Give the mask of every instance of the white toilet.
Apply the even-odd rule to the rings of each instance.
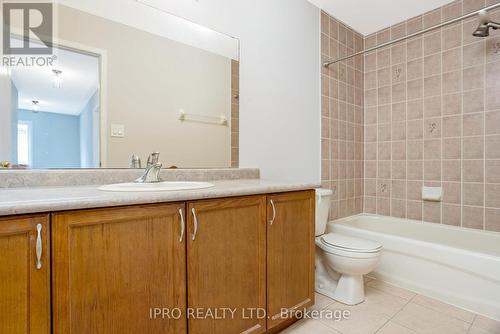
[[[347,236],[336,233],[325,234],[328,220],[328,215],[331,203],[332,190],[318,189],[316,191],[316,264],[315,274],[316,274],[315,284],[317,292],[330,297],[342,303],[349,305],[354,305],[363,302],[365,298],[363,275],[367,274],[377,267],[380,257],[382,246],[376,242]]]

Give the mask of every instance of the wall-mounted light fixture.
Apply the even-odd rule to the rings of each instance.
[[[53,87],[56,88],[61,88],[62,86],[63,81],[62,76],[62,71],[54,69],[51,71],[54,73],[53,80]]]

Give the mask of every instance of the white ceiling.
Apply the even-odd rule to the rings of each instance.
[[[410,18],[420,15],[426,12],[437,8],[453,1],[454,0],[308,0],[310,2],[351,27],[352,28],[365,36],[386,28]]]
[[[180,7],[195,11],[199,11],[199,0],[104,0],[56,0],[59,4],[71,7],[83,11],[157,35],[211,52],[233,59],[239,59],[239,40],[235,38],[208,28],[170,13]]]
[[[19,109],[33,110],[33,100],[39,100],[39,111],[71,115],[79,115],[89,100],[99,87],[99,59],[96,57],[59,49],[55,49],[53,53],[57,55],[57,59],[54,63],[55,67],[38,67],[38,66],[27,68],[12,69],[12,79],[18,91],[19,97]],[[63,81],[61,88],[53,88],[53,69],[61,70]]]

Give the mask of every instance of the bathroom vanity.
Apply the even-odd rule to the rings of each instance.
[[[141,194],[100,192],[96,186],[9,189],[0,191],[0,230],[0,332],[67,333],[257,333],[275,332],[293,323],[294,317],[282,317],[282,310],[304,309],[314,304],[314,224],[315,204],[313,186],[275,183],[257,180],[215,181],[215,188],[194,191]]]

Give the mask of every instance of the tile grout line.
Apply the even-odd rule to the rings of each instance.
[[[376,104],[375,102],[376,110],[376,147],[375,145],[376,153],[376,165],[375,194],[374,193],[375,199],[375,213],[379,215],[379,208],[378,210],[379,204],[378,188],[379,176],[379,166],[378,168],[379,162],[379,120],[378,109],[379,105],[378,92],[379,88],[378,77],[379,76],[378,71],[378,51],[374,51],[373,53],[375,57],[375,61],[376,79]],[[378,45],[378,36],[376,36],[376,42]]]
[[[382,329],[390,322],[400,313],[401,313],[406,306],[415,298],[416,294],[414,296],[408,300],[407,301],[400,309],[396,312],[382,325],[376,330],[375,334],[380,332],[379,331]],[[412,329],[398,323],[398,325],[400,325],[411,330],[413,330]]]
[[[363,122],[362,121],[363,129],[363,181],[362,212],[366,214],[366,103],[365,105],[366,97],[366,86],[365,79],[366,75],[365,73],[366,63],[366,59],[365,55],[362,55],[362,62],[363,67],[362,71],[363,77],[363,106],[362,110]],[[366,37],[363,37],[363,49],[367,48],[366,47]]]
[[[483,145],[483,181],[482,179],[483,185],[483,202],[482,208],[483,218],[482,231],[486,230],[486,201],[487,203],[486,194],[486,153],[487,155],[486,148],[486,109],[487,93],[486,95],[487,87],[487,73],[486,75],[487,67],[487,55],[488,57],[487,48],[487,42],[489,37],[485,39],[483,50],[484,57],[483,66],[483,80],[484,84],[483,95],[483,99],[484,103],[483,108],[483,139],[482,137]]]
[[[404,101],[405,109],[405,151],[405,193],[404,195],[405,199],[405,219],[409,218],[408,215],[408,183],[409,179],[408,172],[408,160],[409,162],[408,155],[409,150],[408,143],[408,55],[407,48],[408,44],[406,39],[403,44],[404,46],[404,50],[405,54],[404,58],[405,64],[405,78],[404,82],[405,86],[405,103]],[[407,26],[405,22],[404,34],[407,35]]]
[[[426,35],[425,34],[421,36],[422,42],[422,48],[420,56],[422,59],[422,76],[421,80],[422,86],[422,98],[421,96],[422,102],[422,164],[423,162],[422,171],[422,187],[425,186],[426,159],[425,158],[425,91],[426,93],[425,84],[425,80],[424,76],[425,72],[425,39]],[[420,220],[421,222],[425,221],[425,203],[422,197],[421,201],[421,216]],[[423,15],[422,17],[422,28],[423,26]]]
[[[391,92],[390,90],[391,96],[390,116],[391,122],[390,132],[391,144],[390,146],[391,156],[390,164],[389,179],[390,184],[386,186],[389,190],[389,216],[394,216],[393,211],[392,199],[393,197],[393,186],[392,188],[393,183],[392,181],[393,177],[392,173],[394,158],[394,151],[393,153],[394,141],[392,130],[394,125],[393,114],[394,96],[393,91],[394,83],[392,69],[392,46],[387,49],[389,53],[389,70],[390,76]],[[391,32],[389,29],[389,39],[391,39]]]
[[[472,321],[469,328],[467,332],[467,334],[469,334],[471,330],[472,329],[474,324],[477,317],[477,314],[474,314]]]
[[[444,150],[443,143],[444,143],[443,138],[443,110],[444,88],[444,69],[443,65],[444,61],[444,35],[443,37],[444,28],[440,28],[441,46],[441,52],[440,56],[441,68],[440,70],[441,74],[441,94],[439,102],[440,102],[440,131],[439,135],[440,139],[440,147],[441,151],[440,158],[440,185],[442,193],[444,188],[443,177],[443,154]],[[444,224],[444,212],[443,199],[441,199],[440,206],[440,224]],[[440,14],[440,22],[444,21],[443,20],[443,15],[442,11],[443,7],[441,7]]]
[[[460,23],[460,27],[461,35],[460,42],[462,62],[461,66],[462,68],[461,75],[462,85],[462,89],[460,99],[461,103],[460,104],[461,129],[460,138],[461,147],[460,158],[460,193],[461,191],[460,198],[460,227],[463,227],[464,205],[464,173],[463,169],[464,159],[464,133],[463,129],[464,109],[464,104],[463,81],[464,79],[463,70],[464,40],[463,32],[464,30],[464,23],[463,19]],[[463,0],[461,6],[462,14],[463,12]]]

